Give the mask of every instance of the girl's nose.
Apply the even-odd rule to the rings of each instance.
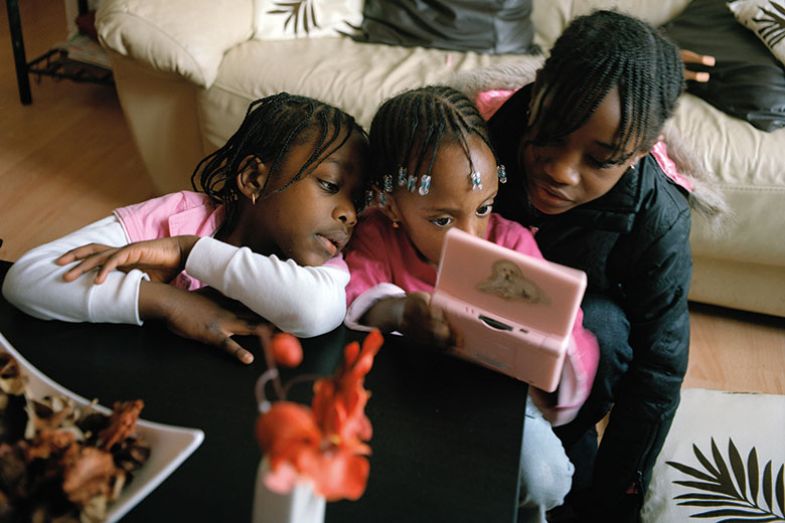
[[[553,180],[555,184],[568,186],[577,185],[580,181],[580,176],[578,168],[578,159],[572,155],[562,154],[557,154],[547,160],[544,165],[544,172]]]
[[[473,218],[465,221],[465,222],[458,224],[458,228],[463,231],[474,236],[484,238],[485,236],[485,221]]]
[[[345,198],[334,210],[333,217],[345,225],[352,226],[356,225],[357,219],[357,214],[355,206],[351,199],[352,198]]]

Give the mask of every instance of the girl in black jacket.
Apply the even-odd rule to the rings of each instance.
[[[674,417],[687,364],[689,342],[688,291],[691,274],[690,213],[686,196],[665,176],[649,153],[684,87],[683,68],[678,49],[644,22],[615,12],[601,11],[574,20],[558,40],[534,84],[519,90],[490,120],[491,139],[507,172],[508,183],[501,186],[494,210],[537,230],[536,238],[545,258],[586,271],[590,285],[583,303],[584,325],[597,335],[601,350],[600,366],[592,393],[576,419],[557,432],[576,468],[569,503],[579,521],[637,521],[653,466]],[[598,449],[595,425],[613,407],[610,420]]]

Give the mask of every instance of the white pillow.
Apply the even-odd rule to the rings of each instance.
[[[779,61],[785,64],[785,0],[732,0],[727,3],[729,8],[740,23],[752,31],[760,38]]]
[[[364,0],[254,0],[254,40],[273,40],[315,37],[338,36],[344,33],[352,34],[362,25]]]
[[[785,461],[785,446],[781,437],[785,432],[785,395],[738,393],[701,389],[683,389],[681,402],[661,452],[656,461],[641,517],[644,523],[698,522],[715,523],[722,521],[783,521],[783,468]],[[724,512],[706,520],[706,512]]]

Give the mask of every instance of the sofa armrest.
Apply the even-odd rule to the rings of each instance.
[[[215,79],[224,54],[229,49],[251,37],[253,32],[253,0],[103,0],[96,15],[96,22],[99,38],[103,46],[121,55],[131,58],[159,71],[175,73],[204,88],[210,87]]]

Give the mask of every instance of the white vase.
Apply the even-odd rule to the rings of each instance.
[[[269,470],[269,464],[266,458],[262,458],[257,473],[252,518],[252,523],[324,523],[326,499],[315,492],[310,481],[302,481],[297,483],[289,494],[279,494],[268,489],[264,482],[264,476]]]

